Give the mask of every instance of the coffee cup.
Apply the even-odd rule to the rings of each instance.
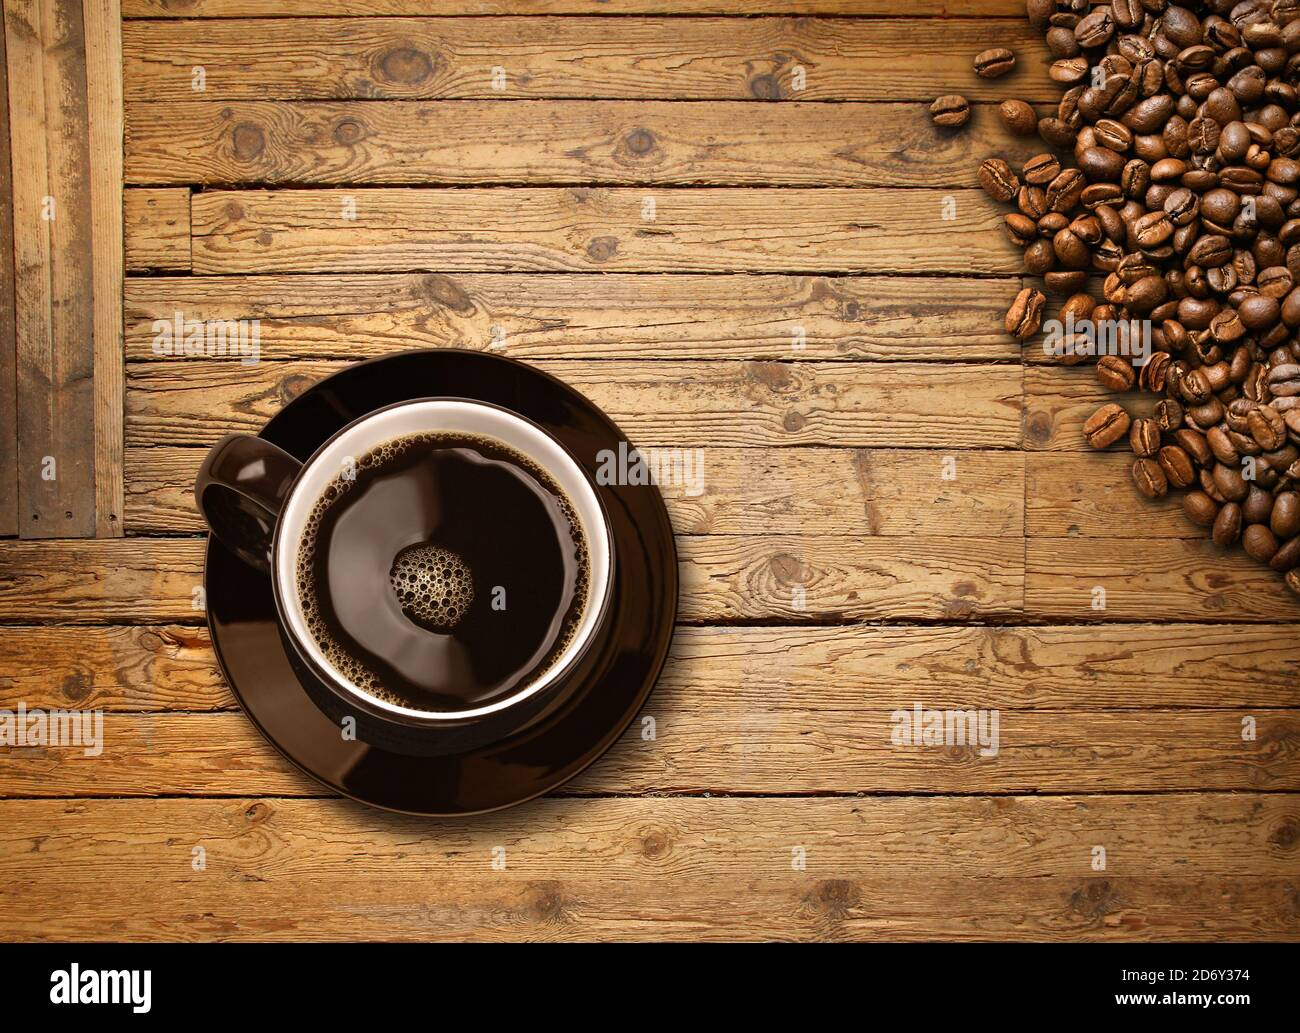
[[[555,437],[533,422],[498,405],[462,398],[424,398],[370,412],[338,431],[304,463],[259,436],[230,434],[211,449],[195,478],[195,499],[213,535],[245,561],[269,575],[283,638],[313,697],[335,720],[353,716],[372,737],[412,742],[461,745],[506,735],[537,716],[589,649],[608,611],[615,562],[608,515],[590,474]],[[516,604],[507,601],[513,558],[544,571],[545,584],[510,584]],[[527,519],[535,503],[555,519],[560,546],[553,550],[542,523]],[[515,664],[498,686],[491,673],[516,653],[528,661]],[[414,518],[392,499],[423,498]],[[319,585],[330,587],[329,621],[323,617]],[[463,547],[482,525],[489,545]],[[459,538],[439,539],[442,527],[459,528]],[[549,617],[551,598],[564,600]],[[331,517],[329,548],[322,540]],[[516,518],[527,527],[512,535]],[[333,502],[349,491],[347,506]],[[435,457],[444,465],[429,473]]]

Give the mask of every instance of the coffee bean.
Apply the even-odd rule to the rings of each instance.
[[[1029,104],[1021,100],[1012,100],[1003,101],[999,107],[999,117],[1008,130],[1018,135],[1027,136],[1034,134],[1039,128],[1039,120],[1035,111]]]
[[[1277,571],[1284,573],[1291,571],[1300,565],[1300,537],[1294,537],[1284,542],[1269,562],[1270,567]]]
[[[1266,451],[1273,451],[1281,447],[1287,441],[1287,429],[1282,414],[1270,406],[1262,405],[1251,410],[1247,417],[1247,425],[1250,435],[1259,446]]]
[[[1241,534],[1242,526],[1242,515],[1240,506],[1234,502],[1227,502],[1220,508],[1213,522],[1212,531],[1212,540],[1216,545],[1225,548],[1235,544]]]
[[[930,106],[931,119],[936,125],[947,128],[955,128],[965,125],[969,120],[971,111],[969,102],[958,94],[940,96]]]
[[[1124,357],[1111,355],[1104,355],[1098,358],[1096,368],[1096,374],[1100,382],[1109,389],[1115,391],[1125,391],[1131,389],[1135,384],[1137,377],[1134,367]]]
[[[1187,516],[1195,523],[1201,526],[1208,527],[1214,524],[1219,512],[1219,505],[1206,494],[1200,491],[1191,491],[1183,496],[1183,509]]]
[[[1017,195],[1020,188],[1019,181],[1006,162],[998,158],[990,158],[982,163],[978,172],[978,179],[985,192],[996,201],[1008,202]]]
[[[1136,486],[1141,493],[1152,498],[1160,497],[1166,494],[1168,490],[1168,483],[1165,475],[1159,463],[1149,458],[1139,458],[1132,467],[1132,478]]]
[[[1290,590],[1295,594],[1300,596],[1300,569],[1292,569],[1287,572],[1285,576],[1285,583]]]
[[[1090,446],[1097,449],[1105,449],[1122,438],[1129,432],[1131,421],[1129,415],[1121,405],[1110,403],[1100,407],[1084,422],[1083,431],[1085,438]]]
[[[996,47],[983,51],[974,58],[974,69],[979,76],[990,79],[1002,77],[1015,68],[1016,59],[1013,51],[1008,48]]]
[[[1141,418],[1132,421],[1129,436],[1130,445],[1134,453],[1139,457],[1146,458],[1154,456],[1161,447],[1161,432],[1154,420],[1149,418]]]
[[[1019,339],[1024,339],[1038,332],[1041,326],[1043,308],[1047,299],[1043,293],[1031,288],[1025,288],[1020,291],[1008,310],[1005,319],[1006,332]]]
[[[1188,453],[1176,445],[1167,445],[1159,449],[1157,459],[1170,485],[1182,488],[1187,487],[1196,481],[1195,467]]]
[[[1252,524],[1246,527],[1242,535],[1242,544],[1245,551],[1253,558],[1267,564],[1278,550],[1279,546],[1278,540],[1269,527],[1262,524]]]
[[[1054,155],[1044,153],[1029,159],[1022,168],[1023,178],[1029,184],[1042,186],[1048,184],[1057,177],[1061,170],[1060,163]]]

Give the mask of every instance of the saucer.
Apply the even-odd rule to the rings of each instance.
[[[673,532],[662,497],[654,485],[596,485],[610,518],[616,562],[609,610],[581,660],[554,693],[555,704],[525,728],[496,742],[454,752],[423,752],[403,744],[367,742],[364,725],[359,739],[343,739],[339,724],[312,701],[328,693],[286,645],[277,617],[271,581],[209,534],[205,575],[209,628],[220,668],[247,715],[270,743],[298,768],[336,792],[383,809],[430,816],[455,816],[496,810],[531,799],[568,781],[599,758],[624,732],[648,698],[667,657],[677,611],[678,571]],[[516,360],[480,352],[447,350],[408,352],[362,362],[330,376],[299,396],[268,422],[259,435],[304,461],[339,428],[380,407],[427,396],[457,396],[495,403],[533,420],[564,444],[594,478],[597,453],[628,440],[594,404],[556,378]]]

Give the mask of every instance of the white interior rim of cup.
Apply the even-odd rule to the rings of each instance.
[[[291,637],[319,670],[327,672],[338,687],[383,711],[427,722],[476,718],[506,709],[538,693],[551,684],[584,647],[604,612],[611,569],[607,528],[604,513],[589,478],[560,443],[536,425],[511,412],[493,405],[458,399],[428,399],[393,406],[368,415],[347,427],[310,459],[299,476],[277,522],[272,560],[277,590]],[[304,526],[323,491],[345,468],[345,459],[357,460],[385,441],[430,431],[475,434],[497,439],[529,458],[549,474],[569,498],[586,535],[589,561],[588,589],[583,617],[568,646],[540,677],[512,695],[485,706],[462,710],[435,712],[406,707],[384,700],[352,683],[331,663],[309,633],[298,592],[296,573]]]

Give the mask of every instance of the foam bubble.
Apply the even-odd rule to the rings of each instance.
[[[405,614],[415,622],[440,632],[450,631],[461,621],[475,595],[470,570],[460,556],[450,550],[432,545],[414,545],[399,553],[390,572],[390,584]]]

